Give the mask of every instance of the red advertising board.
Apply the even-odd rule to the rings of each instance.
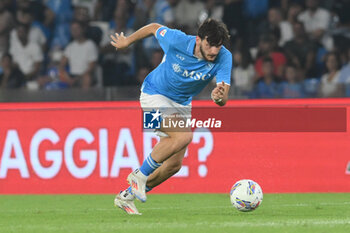
[[[248,118],[238,114],[225,118],[225,121],[242,122],[242,124],[233,124],[235,129],[220,132],[212,131],[194,130],[193,140],[188,149],[182,168],[178,174],[155,189],[153,193],[227,193],[236,181],[244,178],[256,180],[266,193],[303,192],[350,192],[350,148],[349,119],[350,99],[304,99],[302,100],[251,100],[229,101],[225,108],[234,107],[256,115],[249,124]],[[138,102],[93,102],[0,104],[0,194],[59,193],[116,193],[127,186],[126,177],[134,169],[140,166],[144,158],[148,155],[158,139],[153,133],[142,131],[142,114]],[[285,122],[309,122],[300,126],[308,130],[278,130],[280,124],[276,124],[276,119],[281,119]],[[216,107],[211,101],[193,101],[193,107]],[[270,121],[270,127],[259,128],[259,122]],[[312,115],[304,115],[300,109],[312,109]],[[331,110],[324,113],[322,107]]]

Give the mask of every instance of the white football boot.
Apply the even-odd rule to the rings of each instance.
[[[129,174],[129,175],[127,178],[128,182],[132,189],[132,192],[135,196],[138,199],[142,202],[146,202],[147,199],[146,194],[146,185],[147,179],[148,177],[143,174],[139,169],[136,169],[136,170]]]
[[[131,215],[141,215],[141,214],[137,209],[134,203],[135,198],[133,194],[126,190],[125,190],[121,192],[115,197],[114,202],[115,206],[119,207],[127,213]]]

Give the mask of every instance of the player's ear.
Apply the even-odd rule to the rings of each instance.
[[[196,36],[196,44],[200,44],[202,40],[199,36]]]

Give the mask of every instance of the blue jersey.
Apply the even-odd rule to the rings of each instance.
[[[147,76],[143,84],[141,89],[143,92],[151,95],[156,94],[161,94],[178,103],[183,105],[187,105],[191,103],[192,97],[196,95],[215,77],[217,83],[221,83],[223,81],[230,86],[230,81],[232,65],[232,55],[223,45],[220,51],[214,62],[210,62],[196,57],[194,55],[195,41],[196,37],[187,35],[179,30],[170,29],[166,27],[160,27],[156,33],[156,37],[165,54],[160,65]]]

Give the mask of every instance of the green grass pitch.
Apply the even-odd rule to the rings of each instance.
[[[23,232],[47,233],[52,232],[86,232],[149,233],[162,232],[166,233],[177,232],[185,233],[222,232],[287,233],[291,232],[302,233],[314,232],[321,233],[350,233],[350,193],[346,194],[266,194],[262,204],[256,211],[246,213],[240,212],[231,206],[228,195],[222,194],[182,194],[164,195],[150,194],[146,203],[137,202],[137,206],[143,214],[142,216],[130,216],[113,205],[114,196],[110,195],[0,195],[0,233],[12,232],[16,233]]]

